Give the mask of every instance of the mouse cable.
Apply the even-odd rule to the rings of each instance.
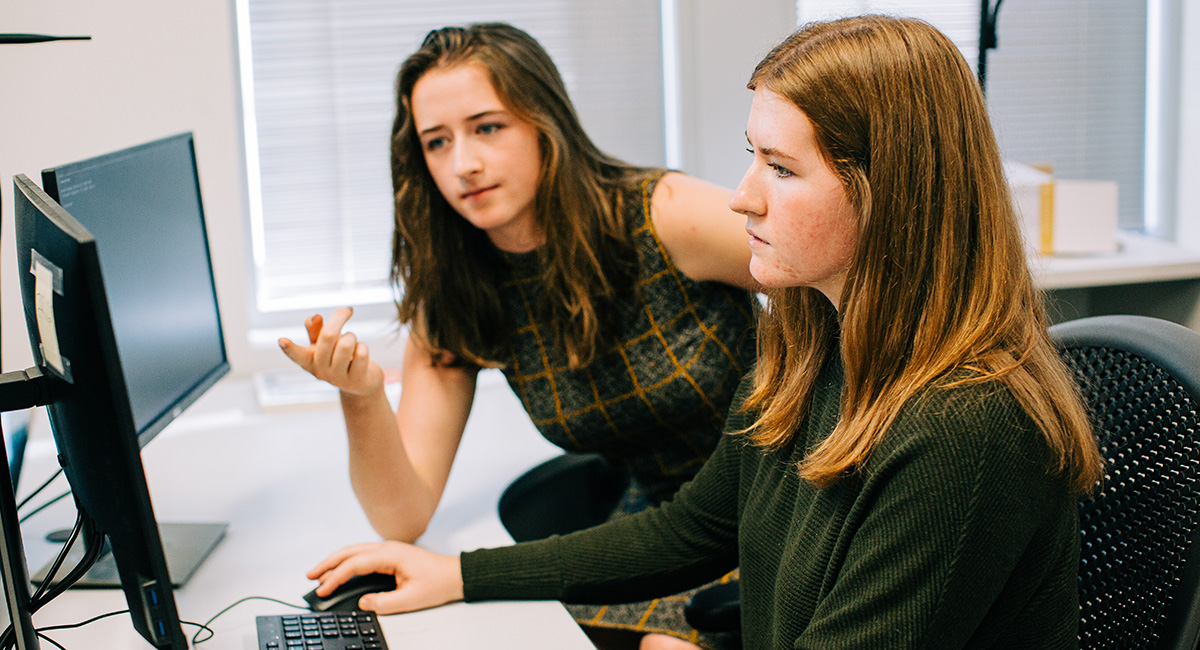
[[[26,505],[29,501],[43,490],[60,475],[65,471],[61,467],[56,471],[47,479],[19,502],[17,506],[18,510]]]
[[[70,624],[63,624],[41,627],[36,630],[38,636],[44,639],[62,650],[66,650],[64,647],[53,639],[45,635],[44,632],[67,629],[76,629],[106,618],[130,613],[130,609],[123,609],[102,614],[95,616],[84,621]],[[201,628],[201,630],[208,630],[209,634],[204,640],[212,637],[213,631],[204,624],[197,623],[189,621],[180,621],[181,624],[195,626]]]
[[[310,609],[305,605],[298,605],[271,597],[263,596],[248,596],[240,599],[227,606],[219,611],[202,624],[188,623],[190,625],[195,625],[201,628],[192,638],[192,642],[194,645],[205,642],[213,638],[215,633],[209,626],[219,617],[242,603],[253,600],[263,600],[287,606],[295,609],[306,610]],[[201,633],[207,630],[208,636],[200,638]]]

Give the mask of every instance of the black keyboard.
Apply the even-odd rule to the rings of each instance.
[[[260,616],[256,617],[259,650],[388,650],[384,640],[375,612],[351,611]]]

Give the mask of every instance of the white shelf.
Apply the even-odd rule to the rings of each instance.
[[[1115,253],[1080,256],[1037,256],[1029,260],[1035,280],[1042,289],[1063,289],[1130,284],[1200,278],[1200,252],[1184,248],[1175,244],[1130,231],[1118,231],[1119,250]]]

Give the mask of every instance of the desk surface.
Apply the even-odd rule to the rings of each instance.
[[[1200,278],[1200,253],[1174,244],[1132,231],[1119,231],[1117,235],[1119,251],[1108,254],[1065,256],[1034,256],[1030,262],[1035,277],[1040,287],[1046,289],[1060,289],[1156,282]]]
[[[302,574],[328,553],[346,544],[376,539],[353,495],[347,473],[345,431],[339,409],[329,406],[263,413],[256,406],[248,380],[228,380],[220,383],[143,450],[143,462],[159,522],[227,521],[227,535],[186,585],[175,592],[182,619],[202,622],[244,596],[265,596],[303,605],[300,596],[314,586]],[[537,434],[511,393],[499,382],[483,382],[441,505],[420,545],[447,553],[512,542],[496,516],[496,503],[502,488],[525,469],[559,452]],[[593,647],[559,602],[492,602],[475,604],[458,603],[431,610],[380,618],[391,649],[518,648],[589,649]],[[70,590],[34,616],[36,626],[72,623],[126,607],[119,590]],[[255,615],[297,611],[257,599],[237,606],[212,623],[216,635],[199,648],[249,650],[256,647]],[[149,648],[133,629],[126,614],[73,630],[51,632],[50,636],[68,648]],[[25,522],[23,530],[31,573],[51,559],[58,547],[43,540],[45,532],[72,524],[75,510],[64,501]],[[19,497],[37,485],[55,469],[53,443],[40,413],[35,419]],[[43,494],[48,498],[67,488],[62,478]],[[189,639],[197,628],[185,625]]]

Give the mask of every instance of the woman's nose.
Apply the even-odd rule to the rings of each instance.
[[[766,205],[758,188],[753,175],[755,164],[751,163],[743,178],[734,191],[729,202],[729,208],[733,211],[746,216],[761,217],[765,215]]]
[[[460,139],[455,145],[454,158],[455,172],[459,177],[466,178],[482,170],[482,160],[476,147],[469,142]]]

